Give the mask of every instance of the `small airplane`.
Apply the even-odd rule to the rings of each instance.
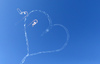
[[[32,24],[32,27],[34,27],[34,24],[35,26],[38,22],[38,20],[36,19],[32,21],[28,26]]]

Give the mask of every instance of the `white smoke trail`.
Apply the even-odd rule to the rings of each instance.
[[[25,55],[20,64],[24,64],[25,61],[28,56],[31,56],[41,54],[50,53],[54,52],[58,52],[62,50],[67,46],[69,38],[69,33],[67,28],[60,24],[52,24],[52,22],[49,16],[45,11],[37,10],[32,10],[28,15],[28,12],[27,11],[23,11],[23,13],[18,7],[17,12],[18,10],[19,14],[27,14],[24,18],[24,23],[25,21],[24,26],[25,37],[26,41],[27,51],[26,57]],[[56,26],[60,26],[61,27],[65,30],[67,38],[66,37],[66,41],[62,47],[58,49],[47,51],[42,51],[30,54],[29,51],[29,46],[27,34],[26,27],[26,21],[28,16],[32,13],[35,12],[39,12],[44,14],[44,16],[45,14],[48,19],[49,23],[49,24],[48,28],[40,35],[42,36],[51,29],[52,29],[52,27]]]
[[[66,41],[62,47],[58,49],[49,51],[43,51],[31,54],[30,55],[30,56],[35,55],[42,54],[43,53],[47,53],[58,52],[62,50],[67,46],[68,42],[70,36],[69,35],[68,29],[62,25],[60,24],[55,24],[52,26],[59,26],[63,28],[65,30],[67,38],[66,37]]]

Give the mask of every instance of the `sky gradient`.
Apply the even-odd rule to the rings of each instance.
[[[98,0],[83,0],[85,1],[79,0],[49,0],[51,1],[43,0],[15,0],[17,1],[12,0],[6,1],[8,0],[1,0],[0,3],[0,64],[20,64],[20,63],[22,59],[27,53],[25,36],[24,31],[24,19],[21,19],[26,15],[21,15],[17,12],[17,8],[19,8],[23,11],[31,12],[33,10],[40,10],[44,11],[49,14],[50,17],[52,21],[52,24],[60,24],[64,26],[68,29],[70,36],[68,43],[68,44],[62,51],[58,52],[44,54],[34,55],[36,56],[31,56],[27,58],[24,64],[100,64],[100,1]],[[31,53],[36,52],[43,50],[48,50],[55,49],[64,43],[66,39],[65,32],[61,27],[54,27],[53,29],[52,27],[51,33],[43,36],[45,39],[44,38],[43,43],[37,43],[40,42],[40,41],[37,36],[41,33],[41,31],[37,32],[34,37],[34,38],[36,37],[37,38],[33,40],[33,42],[34,43],[30,43],[30,47]],[[33,21],[36,17],[39,21],[39,22],[43,22],[45,26],[43,27],[47,26],[48,23],[46,23],[47,19],[43,14],[39,13],[34,13],[33,16],[27,18],[27,21],[33,19]],[[35,25],[39,28],[36,28],[33,30],[38,29],[42,29]],[[50,37],[53,39],[49,40],[49,38]],[[31,39],[29,40],[32,42]],[[34,33],[31,34],[34,35]],[[52,38],[53,37],[55,38]],[[46,46],[47,45],[49,46]]]

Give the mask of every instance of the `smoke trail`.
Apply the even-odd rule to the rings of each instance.
[[[49,51],[43,51],[31,54],[30,55],[30,56],[35,55],[42,54],[43,53],[47,53],[58,52],[62,50],[67,46],[68,42],[70,36],[69,35],[68,29],[62,25],[60,24],[55,24],[52,26],[59,26],[63,28],[65,30],[67,38],[66,37],[66,41],[62,47],[58,49]]]
[[[32,10],[28,15],[28,12],[27,11],[23,11],[23,12],[18,8],[17,10],[19,14],[27,14],[24,18],[24,29],[26,42],[27,50],[27,52],[26,57],[25,55],[20,64],[24,64],[25,61],[27,57],[40,54],[50,53],[54,52],[58,52],[62,50],[67,46],[69,38],[69,33],[67,28],[60,24],[52,24],[52,22],[49,16],[45,11],[37,10]],[[47,18],[49,22],[49,26],[48,27],[41,35],[42,37],[45,33],[50,32],[48,31],[52,29],[52,27],[56,26],[60,26],[61,27],[65,30],[67,38],[66,37],[66,41],[62,47],[58,49],[47,51],[42,51],[30,54],[29,51],[29,44],[27,35],[26,26],[27,28],[26,23],[27,17],[32,13],[34,12],[39,12],[44,14]]]

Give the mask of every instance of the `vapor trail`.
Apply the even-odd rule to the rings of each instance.
[[[25,61],[27,57],[35,55],[48,53],[57,52],[61,51],[67,46],[68,42],[70,35],[69,37],[69,32],[67,28],[64,26],[60,24],[52,24],[52,22],[49,15],[44,11],[38,10],[32,10],[32,11],[28,13],[27,11],[23,11],[23,12],[18,8],[17,10],[19,14],[25,14],[26,16],[24,18],[24,29],[26,42],[27,49],[27,53],[26,56],[25,55],[20,64],[24,64]],[[27,17],[32,13],[34,12],[39,12],[44,14],[47,18],[49,22],[49,26],[47,28],[41,35],[42,37],[45,33],[50,32],[48,31],[52,29],[52,27],[56,26],[60,26],[61,27],[65,30],[67,38],[66,37],[66,41],[62,47],[58,49],[46,51],[42,51],[30,54],[29,51],[30,53],[29,48],[29,44],[27,34],[26,27],[27,29],[26,23]],[[35,20],[36,20],[36,19],[35,18]],[[34,20],[33,19],[33,21],[34,21]],[[32,24],[32,23],[31,22],[31,24]],[[35,24],[34,23],[34,25],[35,25]]]

